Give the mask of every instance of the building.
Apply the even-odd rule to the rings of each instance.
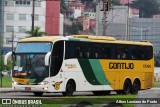
[[[81,13],[84,12],[84,7],[86,6],[79,1],[75,2],[72,2],[68,3],[69,10],[68,11],[66,15],[67,18],[72,18],[76,19],[81,16]]]
[[[84,12],[83,11],[82,16],[87,16],[91,19],[96,19],[96,13],[94,12]]]
[[[112,10],[107,15],[107,24],[106,35],[108,36],[112,36],[118,39],[122,40],[126,40],[137,41],[146,40],[152,43],[154,47],[154,54],[156,55],[160,55],[160,19],[159,17],[151,18],[139,18],[137,15],[138,11],[134,11],[131,9],[130,8],[128,12],[128,7],[126,6],[114,6]],[[101,9],[99,5],[97,5],[97,18],[96,31],[96,35],[103,35],[103,25],[102,21],[103,17],[103,11],[100,11],[100,8]]]
[[[135,0],[120,0],[120,4],[124,4],[122,5],[130,3],[133,3],[131,2]]]
[[[127,16],[128,10],[127,11],[128,7],[126,6],[114,6],[114,9],[109,12],[109,14],[107,14],[107,29],[106,31],[107,35],[113,36],[117,38],[122,40],[125,39],[126,33]],[[100,5],[103,5],[101,4],[99,5],[97,5],[96,20],[97,18],[96,25],[96,35],[103,35],[103,11],[99,11],[104,7]]]
[[[12,42],[12,35],[14,35],[14,46],[15,46],[18,40],[26,37],[27,35],[25,32],[29,30],[31,30],[32,22],[32,16],[33,4],[31,0],[15,0],[17,1],[9,0],[5,0],[4,5],[5,5],[4,10],[4,41],[3,39],[4,47],[3,45],[5,54],[6,52],[11,50]],[[39,26],[41,27],[41,31],[43,31],[47,33],[47,35],[52,35],[50,36],[57,35],[63,35],[63,22],[59,22],[62,21],[63,21],[63,15],[60,14],[60,0],[52,1],[42,1],[36,0],[35,3],[35,9],[34,24],[35,26]],[[2,1],[4,0],[0,0]]]
[[[86,4],[84,11],[87,12],[96,12],[96,3],[92,1],[92,3],[90,3]]]
[[[78,18],[78,22],[80,22],[83,26],[83,30],[88,30],[89,29],[90,21],[89,16],[83,16]]]
[[[83,28],[83,30],[88,30],[89,29],[94,31],[95,33],[96,23],[96,13],[94,12],[83,12],[81,17],[78,17],[78,20],[81,24],[82,22]]]

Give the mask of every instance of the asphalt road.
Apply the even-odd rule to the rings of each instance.
[[[160,107],[160,88],[153,88],[151,89],[139,91],[137,98],[138,102],[140,98],[140,101],[142,101],[142,98],[147,101],[149,100],[150,101],[155,100],[155,102],[151,103],[138,104],[134,104],[134,107]],[[33,93],[19,92],[9,92],[7,93],[0,93],[0,98],[61,98],[63,97],[61,93],[44,93],[43,96],[39,97],[34,96],[34,94]],[[92,92],[78,92],[74,93],[75,98],[77,96],[88,96],[88,98],[90,98],[95,97]],[[111,94],[116,94],[115,92],[111,92]]]
[[[63,97],[62,93],[44,93],[41,97],[37,97],[33,95],[35,94],[28,92],[10,92],[6,93],[0,93],[0,98],[54,98]],[[86,96],[91,96],[92,98],[93,94],[92,92],[77,92],[73,94],[75,95],[73,96],[83,96],[81,95]]]
[[[135,106],[133,107],[160,107],[160,88],[151,88],[153,89],[143,90],[138,92],[138,95],[137,100],[142,101],[142,100],[147,101],[143,104],[135,104]]]

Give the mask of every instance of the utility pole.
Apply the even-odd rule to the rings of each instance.
[[[32,36],[34,36],[33,32],[34,30],[34,21],[35,9],[35,0],[32,0]]]
[[[127,14],[128,12],[127,17],[127,40],[130,40],[130,19],[129,21],[130,15],[130,10],[129,3],[130,5],[129,0],[128,1],[128,5]]]
[[[107,24],[107,19],[106,21],[107,17],[107,12],[109,12],[111,8],[111,0],[103,0],[103,9],[100,11],[104,11],[103,14],[103,36],[107,35],[106,34]]]
[[[2,87],[2,61],[3,55],[2,57],[3,53],[3,36],[4,30],[3,32],[4,28],[4,0],[0,0],[0,61],[1,59],[0,64],[0,87]]]
[[[12,52],[14,52],[14,30],[12,30]]]
[[[104,0],[103,3],[103,12],[104,10],[103,15],[103,36],[107,35],[106,34],[106,26],[107,28],[106,23],[107,15],[106,17],[107,13],[107,9],[106,11],[107,5],[107,0]]]

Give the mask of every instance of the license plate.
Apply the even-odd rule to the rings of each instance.
[[[26,92],[27,91],[30,91],[31,89],[31,87],[25,87]]]

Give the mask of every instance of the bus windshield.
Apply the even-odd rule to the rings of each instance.
[[[46,53],[50,51],[51,49],[51,43],[45,42],[40,43],[38,42],[32,43],[34,42],[30,43],[18,43],[16,50],[16,53]]]
[[[14,57],[14,71],[12,75],[14,77],[22,77],[35,78],[39,77],[37,78],[48,77],[49,75],[49,71],[48,67],[45,66],[44,62],[46,53],[50,51],[51,49],[51,43],[18,43],[17,49],[16,49]]]

